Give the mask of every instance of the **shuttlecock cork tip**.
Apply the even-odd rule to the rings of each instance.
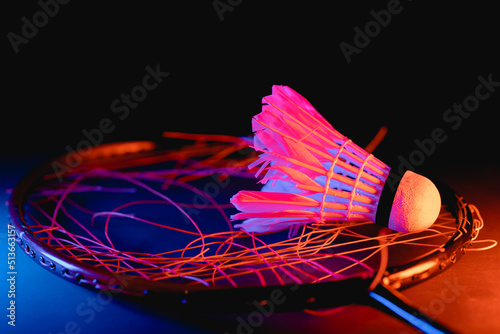
[[[430,227],[436,220],[439,214],[441,206],[441,199],[440,194],[434,183],[427,178],[411,171],[407,171],[403,176],[396,191],[389,217],[388,226],[390,229],[406,233],[424,230]]]

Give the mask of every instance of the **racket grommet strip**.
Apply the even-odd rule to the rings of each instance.
[[[31,258],[35,258],[36,255],[34,250],[30,248],[30,247],[27,243],[24,249],[25,253],[29,255]]]
[[[456,263],[457,259],[457,257],[456,253],[453,253],[450,258],[450,260],[452,264]]]
[[[79,273],[78,272],[75,276],[75,278],[77,282],[77,284],[83,283],[82,282],[84,279],[83,275]]]
[[[40,256],[39,261],[41,265],[50,269],[50,270],[54,270],[56,269],[56,265],[52,262],[44,260],[46,259],[42,256]]]
[[[100,281],[98,279],[94,278],[91,282],[93,285],[94,289],[98,290],[102,290],[103,288],[103,286],[102,286]]]
[[[61,275],[66,278],[70,279],[75,280],[77,284],[80,284],[84,278],[84,276],[80,273],[75,273],[73,276],[68,269],[62,269],[61,271]]]

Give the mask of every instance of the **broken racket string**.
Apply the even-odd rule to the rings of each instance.
[[[252,300],[264,301],[276,287],[301,286],[282,308],[314,311],[352,302],[343,300],[337,292],[356,289],[356,294],[380,291],[380,287],[398,289],[415,284],[439,273],[453,264],[472,243],[487,242],[477,238],[484,223],[476,207],[468,204],[443,185],[439,188],[446,200],[434,225],[422,232],[404,233],[391,231],[381,235],[381,228],[367,221],[336,222],[332,221],[302,225],[294,231],[259,234],[233,228],[229,216],[236,211],[229,203],[229,197],[243,185],[256,187],[254,177],[256,170],[245,167],[257,157],[248,147],[249,140],[227,136],[187,135],[176,133],[165,133],[175,138],[195,142],[178,149],[165,149],[154,143],[136,143],[111,144],[93,148],[94,152],[77,168],[65,174],[60,182],[48,163],[34,170],[15,189],[9,204],[12,223],[16,229],[18,243],[44,267],[78,284],[130,296],[167,296],[173,307],[179,303],[187,307],[201,307],[208,298],[219,298],[229,310],[251,310]],[[381,265],[381,259],[388,251],[388,264]],[[478,250],[495,247],[493,243]]]
[[[257,275],[261,285],[264,279],[256,273],[269,272],[276,278],[280,273],[300,284],[344,277],[342,273],[356,267],[367,275],[372,275],[375,271],[365,263],[383,247],[400,244],[434,248],[439,246],[425,243],[420,241],[438,236],[448,237],[454,232],[454,228],[446,228],[445,224],[436,224],[426,233],[415,233],[412,238],[399,232],[383,237],[388,243],[363,246],[369,243],[382,240],[379,236],[363,235],[353,230],[367,222],[332,223],[304,226],[299,238],[289,238],[273,243],[267,243],[252,233],[229,229],[207,234],[184,209],[202,207],[193,203],[179,203],[144,182],[173,186],[185,188],[209,203],[203,203],[203,210],[217,210],[221,215],[220,219],[229,224],[229,218],[221,204],[215,202],[209,194],[179,179],[199,179],[218,174],[227,177],[253,177],[253,171],[249,171],[244,167],[249,157],[226,159],[228,155],[246,147],[246,143],[235,137],[224,136],[225,142],[217,144],[217,148],[201,139],[221,139],[205,137],[197,138],[191,135],[189,139],[197,139],[195,144],[187,146],[173,155],[177,168],[154,170],[132,171],[108,170],[101,167],[94,167],[66,175],[67,182],[46,184],[32,194],[31,204],[49,223],[33,220],[31,228],[34,234],[57,250],[81,262],[86,262],[118,274],[138,275],[150,280],[164,280],[182,278],[207,285],[215,285],[224,280],[232,286],[237,286],[232,276]],[[186,247],[154,254],[127,251],[116,248],[109,234],[112,221],[119,218],[198,237],[190,241]],[[148,220],[135,213],[119,212],[124,209],[142,205],[174,206],[194,226],[195,230],[173,227],[164,222],[160,223]],[[118,206],[105,211],[94,211],[77,202],[73,197],[87,193],[134,195],[144,190],[157,199],[126,202]],[[331,270],[320,263],[330,258],[344,259],[347,263],[343,268]],[[59,214],[80,228],[83,234],[78,234],[68,231],[57,219]],[[122,180],[128,184],[118,187],[85,183],[94,180],[98,182],[111,179]],[[102,239],[89,230],[100,218],[105,220]],[[76,209],[81,214],[92,214],[89,227],[70,213],[70,209]],[[49,201],[56,203],[52,213],[45,211],[41,205]],[[357,238],[343,243],[335,243],[337,236]],[[251,248],[235,241],[253,238]],[[335,250],[354,243],[357,248],[341,252]],[[299,264],[311,272],[320,271],[314,276],[296,268]],[[352,255],[367,251],[373,252],[359,259]],[[207,152],[213,154],[200,160],[190,160],[202,156]],[[149,165],[154,159],[147,157],[146,161]],[[195,253],[193,257],[186,257],[187,253]],[[180,134],[174,133],[178,137],[188,138]],[[218,250],[209,255],[211,249]],[[284,284],[279,278],[277,283]],[[138,159],[135,165],[141,165]]]

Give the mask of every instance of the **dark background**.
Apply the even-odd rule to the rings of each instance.
[[[102,138],[104,142],[159,138],[163,131],[243,135],[251,134],[251,117],[261,111],[261,97],[270,94],[272,84],[288,85],[307,98],[335,128],[361,146],[365,146],[382,125],[388,126],[389,133],[374,154],[394,168],[418,150],[414,140],[428,141],[434,128],[442,128],[447,137],[419,165],[420,172],[435,172],[481,209],[487,225],[480,236],[498,239],[499,168],[497,131],[500,102],[500,87],[454,131],[443,119],[444,112],[474,93],[480,75],[500,83],[498,36],[500,32],[498,12],[494,6],[467,2],[400,1],[402,9],[348,64],[339,46],[342,41],[353,45],[356,27],[363,29],[373,18],[370,12],[386,9],[389,1],[352,2],[288,1],[231,1],[233,10],[224,12],[222,21],[210,1],[170,1],[160,5],[152,2],[85,2],[75,0],[59,7],[59,12],[15,53],[7,37],[10,32],[21,34],[23,16],[32,22],[34,14],[42,9],[36,1],[19,1],[3,4],[3,57],[2,122],[0,158],[1,185],[6,188],[13,187],[19,178],[42,158],[73,148],[84,139],[82,131],[95,129],[103,118],[110,118],[116,129]],[[403,292],[420,305],[427,306],[442,292],[445,282],[458,280],[468,288],[438,316],[448,324],[458,324],[468,332],[498,328],[498,247],[494,250],[467,255],[451,269],[437,277]],[[34,263],[18,249],[19,266],[18,285],[19,295],[18,319],[21,330],[58,333],[72,319],[85,326],[73,311],[80,303],[96,294],[57,278]],[[357,307],[329,317],[314,317],[303,314],[275,314],[260,331],[290,332],[414,332],[399,322],[370,309]],[[160,332],[208,332],[198,319],[162,316],[136,306],[113,302],[89,325],[82,327],[82,333],[118,331],[125,333],[154,329]],[[111,103],[142,83],[146,66],[157,67],[171,74],[122,120],[111,109]],[[211,325],[212,332],[236,331],[222,322],[221,326]]]
[[[348,64],[339,46],[342,41],[353,45],[356,25],[363,31],[366,23],[374,19],[369,11],[386,9],[389,1],[378,1],[363,5],[337,1],[333,7],[317,2],[285,2],[233,1],[232,11],[225,11],[221,20],[211,1],[177,1],[167,5],[134,2],[107,4],[74,2],[59,6],[59,12],[26,44],[21,44],[16,55],[6,36],[3,43],[6,69],[3,104],[2,150],[5,156],[24,154],[45,150],[63,150],[68,145],[73,148],[84,138],[81,131],[96,128],[102,118],[110,118],[116,126],[114,131],[104,136],[104,142],[156,138],[165,130],[174,131],[246,135],[251,132],[251,117],[260,111],[261,97],[270,94],[272,84],[289,85],[304,96],[342,133],[363,147],[383,124],[389,126],[389,133],[376,155],[389,164],[395,164],[399,155],[407,157],[415,148],[414,140],[428,138],[435,127],[442,127],[449,138],[421,165],[468,163],[491,163],[496,161],[495,152],[484,148],[497,146],[496,130],[500,91],[493,93],[455,132],[442,119],[444,111],[474,92],[479,74],[500,82],[498,36],[500,24],[493,7],[450,2],[439,4],[421,1],[401,1],[399,14],[393,15],[389,24],[358,54],[352,54],[352,62]],[[148,65],[154,68],[156,64],[171,75],[123,120],[109,108],[112,102],[142,82]],[[25,1],[3,12],[7,16],[4,37],[10,32],[21,34],[23,15],[30,20],[41,7],[37,3]]]

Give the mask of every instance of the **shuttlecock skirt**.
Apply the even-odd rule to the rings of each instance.
[[[254,149],[262,153],[249,167],[253,168],[259,166],[257,176],[266,171],[260,182],[264,184],[261,191],[240,191],[230,200],[240,212],[231,218],[244,221],[236,226],[251,232],[271,232],[310,222],[365,220],[375,220],[379,199],[390,169],[386,164],[364,150],[334,129],[312,106],[308,101],[289,87],[281,86],[273,86],[272,95],[263,98],[262,112],[255,116],[252,121],[254,136]]]

